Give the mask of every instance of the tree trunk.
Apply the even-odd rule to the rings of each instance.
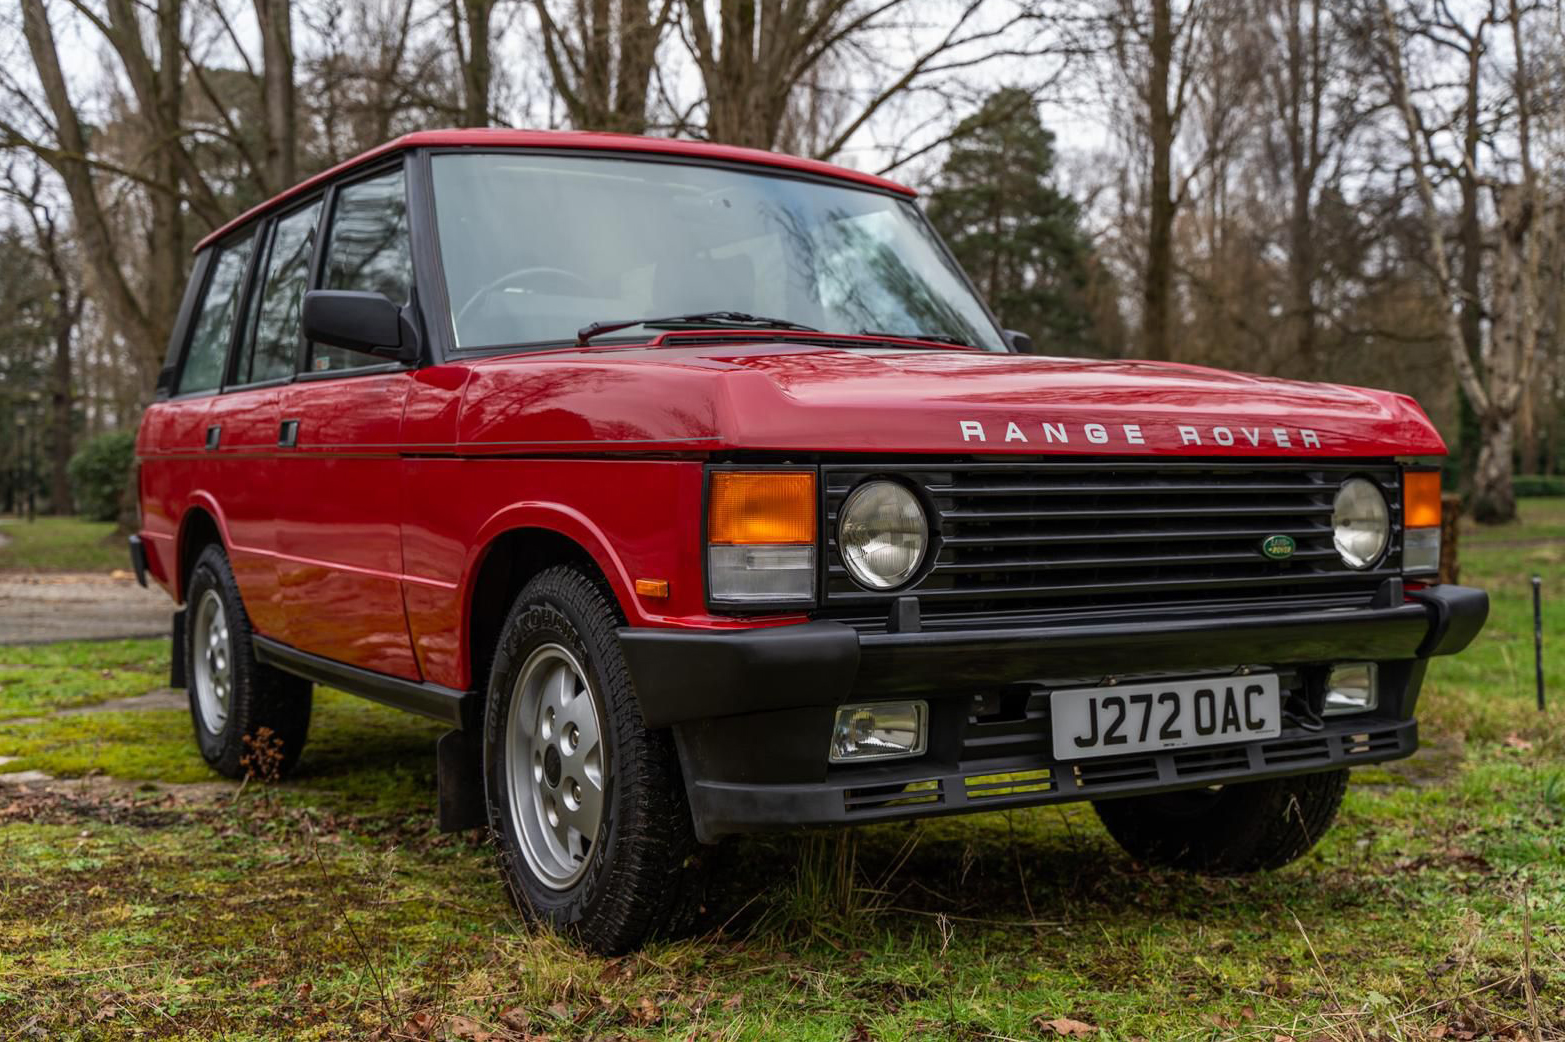
[[[1481,441],[1473,478],[1472,515],[1479,523],[1499,523],[1514,520],[1516,512],[1512,478],[1513,474],[1514,425],[1512,417],[1492,411],[1480,418]]]
[[[462,125],[468,127],[487,127],[490,123],[490,109],[492,82],[492,59],[491,55],[493,0],[460,0],[463,20],[467,30],[467,48],[465,58],[462,62],[463,98]]]
[[[52,454],[51,509],[55,515],[65,515],[74,512],[68,472],[68,465],[74,449],[71,341],[75,318],[68,313],[56,317],[55,344],[51,400],[52,424]],[[59,296],[64,297],[70,290],[62,285]]]
[[[261,32],[263,68],[263,107],[266,137],[266,174],[269,190],[278,192],[294,184],[297,179],[296,146],[297,132],[293,50],[291,40],[291,0],[255,0],[255,8]]]
[[[1173,226],[1175,215],[1175,202],[1172,196],[1172,150],[1175,127],[1168,94],[1173,52],[1171,0],[1153,0],[1148,95],[1152,160],[1151,191],[1146,266],[1143,293],[1142,352],[1147,359],[1166,360],[1170,358],[1170,314],[1173,266]]]

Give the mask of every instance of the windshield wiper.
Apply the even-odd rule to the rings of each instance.
[[[956,346],[969,347],[973,346],[966,340],[949,334],[919,333],[908,334],[866,329],[861,329],[858,335],[865,336],[905,340],[910,339],[950,344]]]
[[[721,310],[642,319],[605,321],[594,322],[578,330],[576,346],[586,346],[591,339],[597,336],[637,326],[655,327],[660,326],[704,325],[728,326],[733,325],[761,328],[787,329],[808,332],[820,332],[813,327],[783,319],[759,316],[737,311]]]

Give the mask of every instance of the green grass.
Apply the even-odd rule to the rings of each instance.
[[[63,571],[84,571],[103,572],[129,569],[129,559],[125,541],[112,522],[95,522],[73,517],[39,517],[31,521],[13,518],[0,526],[0,571],[58,572]]]
[[[82,707],[145,693],[166,680],[168,668],[168,641],[155,640],[129,640],[95,643],[0,647],[0,721],[31,717],[61,709]]]
[[[1039,1039],[1059,1017],[1095,1025],[1097,1040],[1338,1039],[1534,1038],[1522,967],[1531,964],[1539,1039],[1565,1039],[1565,604],[1565,501],[1527,501],[1522,525],[1464,534],[1464,578],[1495,595],[1491,625],[1465,656],[1433,664],[1421,707],[1425,747],[1413,760],[1358,770],[1338,824],[1310,856],[1282,871],[1246,879],[1205,879],[1142,869],[1119,852],[1084,805],[860,829],[848,834],[765,837],[728,846],[722,864],[737,914],[726,930],[614,960],[591,958],[519,921],[506,900],[488,849],[474,837],[434,833],[434,726],[334,692],[318,692],[310,742],[294,779],[273,788],[220,782],[200,764],[184,712],[104,713],[0,725],[4,771],[33,768],[80,780],[57,792],[0,790],[0,1037],[318,1039],[417,1037],[524,1039]],[[100,670],[161,683],[158,642],[25,649],[26,669],[55,670],[56,694],[0,686],[0,716],[37,715],[39,707],[100,700]],[[1545,576],[1555,709],[1544,717],[1532,710],[1529,574]]]

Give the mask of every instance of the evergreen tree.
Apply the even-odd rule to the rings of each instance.
[[[927,214],[1004,325],[1030,334],[1040,354],[1097,355],[1088,271],[1091,266],[1091,247],[1082,231],[1080,206],[1052,184],[1055,160],[1054,135],[1041,124],[1031,94],[1018,88],[1001,88],[956,129],[949,156],[928,199]]]

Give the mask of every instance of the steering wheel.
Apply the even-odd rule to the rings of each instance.
[[[467,313],[483,298],[496,291],[508,288],[519,282],[542,276],[549,276],[562,279],[586,291],[586,295],[591,295],[593,286],[580,274],[562,268],[543,266],[528,266],[511,271],[477,289],[456,312],[454,324],[460,326]]]

